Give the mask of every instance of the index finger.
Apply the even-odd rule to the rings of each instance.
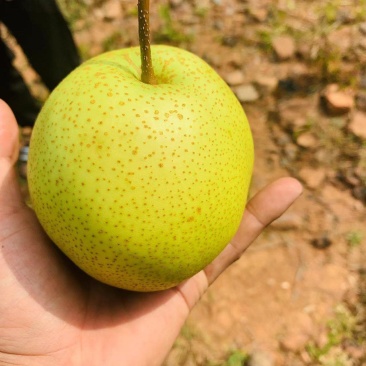
[[[269,224],[282,215],[302,193],[302,186],[296,179],[287,177],[281,178],[270,184],[256,194],[248,203],[238,230],[235,236],[215,260],[204,269],[207,279],[209,285],[228,267],[234,262],[239,259],[244,252],[249,246]]]

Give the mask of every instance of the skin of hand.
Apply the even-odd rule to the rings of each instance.
[[[14,117],[8,106],[0,99],[0,365],[53,366],[65,365],[106,366],[148,366],[161,365],[173,344],[190,311],[214,280],[232,263],[237,260],[267,225],[280,216],[302,192],[301,184],[293,178],[282,178],[270,184],[258,193],[249,201],[237,234],[220,255],[205,269],[175,288],[155,293],[134,293],[106,286],[85,275],[68,260],[47,237],[32,210],[24,204],[14,167],[18,153],[18,128]]]

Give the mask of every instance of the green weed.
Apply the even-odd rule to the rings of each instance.
[[[224,366],[246,366],[249,360],[249,355],[246,353],[240,350],[235,350],[231,352]]]
[[[121,32],[117,31],[113,33],[106,38],[104,40],[102,44],[103,49],[105,52],[108,51],[114,50],[120,48],[122,44],[122,37]]]
[[[62,12],[70,25],[71,28],[74,28],[76,22],[81,19],[85,18],[88,12],[88,6],[84,0],[57,0],[57,2]]]
[[[220,362],[213,361],[209,361],[206,365],[207,366],[247,366],[250,359],[250,357],[247,353],[242,351],[243,350],[235,349],[229,352],[225,360],[224,360]]]
[[[181,337],[188,341],[191,341],[198,335],[196,329],[193,328],[193,327],[186,324],[185,324],[181,330],[181,334],[180,332]]]
[[[162,22],[162,27],[158,32],[154,34],[154,40],[159,43],[166,42],[175,44],[179,44],[190,40],[189,36],[185,34],[176,27],[172,19],[170,5],[161,5],[159,8],[159,14],[161,18]]]
[[[201,7],[197,6],[196,8],[195,6],[194,13],[195,15],[201,18],[205,18],[208,13],[209,9],[205,7]]]
[[[89,59],[93,55],[91,55],[89,46],[84,44],[79,44],[78,47],[79,54],[82,60],[85,61]]]
[[[308,353],[312,360],[321,366],[351,366],[348,356],[342,349],[342,344],[348,340],[351,340],[357,325],[357,318],[351,313],[349,309],[342,304],[339,304],[335,310],[335,317],[327,323],[328,330],[327,341],[324,346],[319,346],[312,342],[308,344],[306,348]]]
[[[364,238],[364,234],[360,231],[356,231],[356,230],[354,231],[349,231],[346,235],[346,240],[349,246],[351,247],[355,247],[359,246],[362,242]]]

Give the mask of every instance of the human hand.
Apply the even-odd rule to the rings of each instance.
[[[134,293],[107,286],[89,277],[73,265],[57,248],[45,234],[32,210],[23,203],[14,167],[18,152],[18,131],[15,119],[8,106],[0,100],[0,365],[55,366],[63,365],[110,366],[152,366],[161,364],[172,346],[190,311],[210,285],[231,263],[238,259],[264,228],[283,213],[302,192],[301,184],[291,178],[282,178],[269,185],[258,193],[249,201],[237,234],[220,255],[202,271],[178,286],[169,290],[152,293]]]

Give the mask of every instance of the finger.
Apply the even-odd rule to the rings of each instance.
[[[0,158],[3,159],[3,158],[8,159],[13,163],[17,160],[18,155],[19,137],[19,133],[17,124],[13,113],[8,105],[4,101],[0,99]]]
[[[273,221],[282,215],[302,193],[302,186],[298,181],[292,178],[281,178],[270,184],[256,194],[248,203],[239,228],[236,234],[232,240],[214,261],[204,269],[188,280],[175,287],[187,305],[188,309],[192,309],[211,283],[227,268],[238,259],[263,230],[267,226]]]
[[[17,180],[17,176],[13,165],[17,159],[18,155],[19,143],[18,127],[14,115],[6,103],[0,99],[0,214],[4,214],[7,215],[15,209],[23,205],[22,198]]]
[[[228,267],[239,258],[249,246],[268,225],[282,215],[302,193],[302,186],[296,179],[290,178],[281,178],[270,184],[256,194],[248,203],[238,230],[235,236],[218,257],[209,265],[205,268],[208,284],[210,284]]]

